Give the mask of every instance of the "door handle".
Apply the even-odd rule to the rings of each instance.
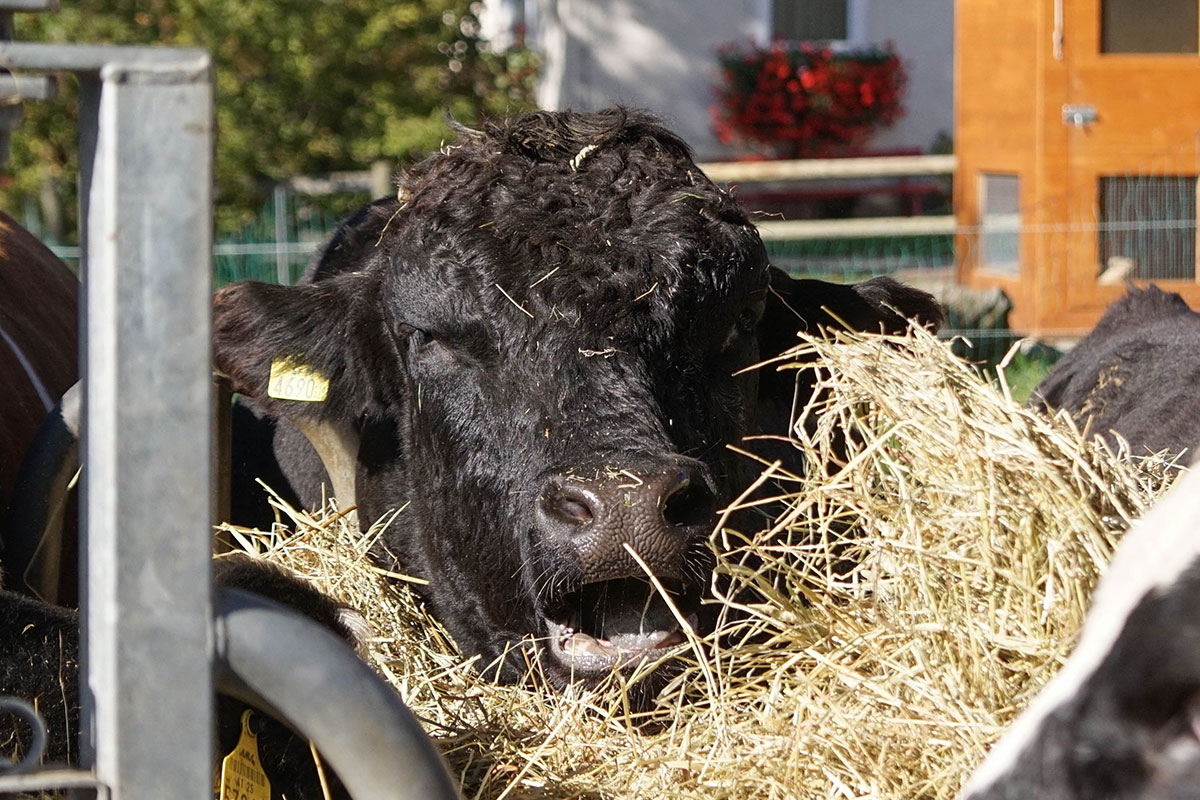
[[[1067,125],[1072,125],[1077,128],[1082,128],[1097,121],[1098,115],[1094,106],[1089,104],[1064,104],[1062,107],[1062,115],[1063,123]]]

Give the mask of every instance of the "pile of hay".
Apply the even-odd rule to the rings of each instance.
[[[467,665],[403,582],[379,573],[364,557],[372,534],[359,538],[334,516],[316,520],[288,510],[288,535],[237,533],[247,548],[286,565],[365,612],[377,634],[368,657],[427,725],[469,798],[877,798],[951,798],[992,741],[1061,663],[1082,618],[1094,580],[1127,523],[1141,514],[1163,488],[1162,470],[1124,460],[1082,439],[1068,423],[1031,415],[951,355],[946,344],[920,332],[907,339],[806,340],[787,358],[822,364],[818,397],[799,420],[797,444],[818,464],[842,456],[823,474],[808,478],[784,475],[784,509],[770,529],[754,532],[720,531],[713,539],[723,552],[719,569],[740,612],[721,637],[689,650],[687,668],[646,716],[631,716],[619,687],[559,695],[532,679],[529,686],[495,686]]]

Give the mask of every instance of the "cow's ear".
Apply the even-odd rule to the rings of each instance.
[[[836,284],[815,280],[796,280],[772,267],[764,315],[758,329],[760,358],[765,361],[775,358],[796,345],[798,331],[816,335],[823,329],[847,329],[878,333],[902,333],[910,326],[909,319],[934,330],[944,319],[943,309],[930,294],[901,284],[887,277],[876,278],[859,284]],[[767,365],[759,371],[757,426],[761,433],[777,436],[786,434],[796,413],[801,410],[812,394],[814,374],[807,370],[777,369],[775,365]],[[767,460],[781,459],[786,468],[794,471],[803,468],[798,451],[781,441],[768,438],[759,441],[752,447]]]
[[[381,308],[373,272],[348,273],[311,284],[280,286],[254,282],[234,283],[218,292],[214,301],[214,360],[217,371],[229,377],[234,391],[249,397],[270,414],[296,420],[351,420],[378,410],[386,401],[381,388],[389,385],[399,358],[381,320],[370,311]]]
[[[907,330],[911,320],[934,331],[944,320],[943,308],[930,293],[902,284],[888,277],[878,277],[858,284],[838,284],[812,279],[795,279],[772,266],[764,317],[759,329],[760,352],[763,358],[774,357],[795,344],[797,331],[816,334],[823,329],[847,329],[873,333],[898,334]]]

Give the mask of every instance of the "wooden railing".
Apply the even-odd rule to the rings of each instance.
[[[958,165],[955,155],[918,155],[744,162],[709,162],[700,165],[710,179],[719,183],[736,186],[767,183],[782,184],[821,181],[929,176],[952,174]],[[761,220],[757,224],[763,240],[790,240],[867,237],[891,235],[924,235],[953,233],[956,221],[952,215],[930,216],[874,217],[869,218],[796,220]],[[888,187],[880,186],[878,191],[888,191]]]

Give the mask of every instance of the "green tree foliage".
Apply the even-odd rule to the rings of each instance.
[[[524,50],[493,54],[479,38],[475,3],[459,0],[80,0],[51,13],[18,15],[16,36],[19,40],[199,46],[212,52],[216,76],[218,230],[237,226],[260,209],[271,182],[296,175],[365,168],[377,158],[402,164],[434,149],[448,136],[447,114],[469,125],[482,116],[530,107],[537,60]],[[36,197],[49,180],[60,186],[69,209],[75,204],[77,91],[64,79],[58,101],[26,106],[26,119],[14,136],[12,160],[0,196],[4,207],[19,211],[28,197]]]

